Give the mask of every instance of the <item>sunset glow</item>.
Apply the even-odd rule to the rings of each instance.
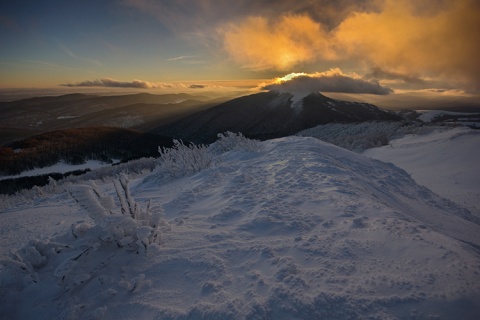
[[[276,83],[280,83],[288,81],[293,79],[294,78],[301,76],[303,76],[308,75],[305,73],[291,73],[281,77],[277,78],[273,81]]]
[[[212,0],[186,1],[163,1],[145,0],[64,2],[56,0],[47,2],[5,1],[0,6],[0,35],[2,42],[0,53],[0,89],[17,88],[68,88],[107,87],[158,90],[178,87],[217,88],[241,82],[254,89],[264,79],[291,80],[286,74],[321,73],[336,68],[347,74],[355,74],[367,81],[376,81],[395,90],[414,90],[437,89],[473,93],[480,92],[480,43],[477,38],[480,27],[480,8],[477,0],[444,1],[384,0],[367,2],[351,0],[339,3],[331,1],[288,1],[264,2],[235,1],[235,4]]]

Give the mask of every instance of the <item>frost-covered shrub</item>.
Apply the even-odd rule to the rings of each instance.
[[[68,191],[78,204],[86,210],[92,219],[77,222],[72,225],[69,232],[51,239],[41,240],[33,240],[23,248],[8,255],[0,258],[0,287],[27,285],[42,280],[41,276],[57,280],[59,285],[66,291],[83,286],[95,277],[99,277],[99,270],[109,263],[116,263],[110,260],[116,256],[124,260],[135,259],[129,253],[133,252],[146,254],[155,248],[161,242],[161,234],[169,230],[170,226],[163,218],[161,208],[152,208],[149,202],[146,206],[142,206],[135,201],[130,192],[128,179],[124,174],[115,184],[118,200],[116,205],[113,197],[103,194],[98,186],[92,181],[79,185],[69,186]],[[137,281],[133,286],[133,291],[141,283]]]
[[[83,185],[71,186],[70,191],[73,198],[82,206],[87,210],[94,223],[90,231],[84,223],[72,226],[72,234],[76,237],[80,235],[96,235],[101,241],[108,242],[113,242],[119,247],[128,247],[135,250],[147,250],[148,246],[160,243],[160,233],[162,227],[168,227],[168,224],[162,220],[162,213],[158,210],[152,210],[149,203],[146,208],[142,208],[133,198],[130,192],[128,178],[123,174],[119,181],[115,181],[114,185],[120,205],[120,210],[115,210],[111,197],[103,195],[99,192],[94,183],[90,185]]]
[[[174,144],[172,148],[165,148],[159,147],[160,159],[160,171],[165,172],[174,177],[179,176],[185,176],[202,170],[210,167],[213,163],[213,156],[206,145],[185,145],[181,140],[174,140]]]
[[[225,132],[217,135],[218,140],[209,147],[211,151],[216,154],[220,154],[229,151],[236,150],[253,151],[251,152],[260,151],[261,147],[260,141],[247,138],[240,133]]]

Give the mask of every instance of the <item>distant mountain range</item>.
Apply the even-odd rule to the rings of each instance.
[[[228,131],[242,133],[249,138],[266,139],[287,136],[321,124],[360,122],[378,120],[399,120],[404,119],[395,113],[381,109],[371,104],[335,100],[318,93],[302,95],[269,91],[235,98],[185,94],[169,94],[163,95],[141,94],[114,96],[102,96],[75,94],[52,97],[40,97],[0,103],[0,175],[12,175],[36,168],[51,166],[61,161],[71,164],[79,164],[92,159],[107,163],[115,159],[124,161],[141,157],[158,156],[158,147],[171,147],[173,138],[196,143],[209,143],[214,141],[219,133]],[[0,193],[12,193],[24,188],[47,184],[51,176],[59,179],[72,173],[7,179],[1,182]]]
[[[347,123],[379,120],[384,121],[397,121],[403,119],[399,115],[367,103],[341,101],[329,98],[319,93],[311,93],[295,101],[292,94],[269,91],[245,96],[228,101],[213,107],[195,113],[167,125],[159,126],[151,132],[176,137],[198,143],[209,143],[214,141],[218,133],[229,131],[242,133],[246,136],[252,138],[265,139],[281,137],[291,135],[299,131],[318,125],[330,123]]]
[[[244,96],[227,101],[199,95],[179,94],[160,95],[140,94],[117,96],[101,96],[74,94],[55,97],[34,98],[0,103],[0,134],[2,146],[0,150],[0,174],[16,174],[32,168],[52,165],[61,160],[71,164],[78,164],[91,159],[101,160],[107,162],[113,159],[125,160],[158,155],[158,146],[171,147],[173,138],[196,143],[210,143],[216,140],[218,133],[229,131],[261,140],[287,136],[321,124],[362,122],[375,120],[394,121],[404,119],[395,113],[381,109],[371,104],[335,100],[316,92],[301,96],[271,91]]]
[[[229,99],[227,98],[213,98],[205,95],[177,94],[171,94],[157,95],[143,93],[139,94],[112,96],[100,96],[80,94],[72,94],[60,96],[32,98],[8,102],[0,102],[0,144],[16,140],[36,134],[57,130],[96,126],[104,126],[133,129],[145,132],[162,124],[177,120],[187,115],[216,105]]]
[[[392,112],[384,110],[370,104],[335,100],[318,93],[307,94],[301,99],[289,93],[282,93],[270,91],[235,98],[194,95],[185,93],[157,95],[143,93],[117,96],[100,96],[80,94],[72,94],[60,96],[32,98],[9,102],[0,102],[0,145],[38,134],[58,130],[102,126],[133,129],[141,132],[165,135],[190,141],[206,143],[214,141],[217,134],[227,131],[240,132],[249,137],[263,139],[285,136],[314,126],[333,122],[342,123],[359,122],[375,120],[401,120],[400,116]]]

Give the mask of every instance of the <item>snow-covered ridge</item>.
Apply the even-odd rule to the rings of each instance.
[[[417,118],[424,122],[430,123],[431,122],[436,122],[440,120],[444,123],[456,124],[459,125],[468,126],[474,128],[480,128],[480,113],[454,112],[450,111],[436,110],[416,110],[421,115]]]
[[[416,122],[399,122],[376,121],[374,122],[367,122],[347,124],[339,123],[332,123],[316,126],[299,132],[295,135],[309,137],[314,137],[326,142],[336,145],[351,151],[362,152],[368,149],[385,145],[391,140],[399,138],[408,135],[424,135],[436,131],[440,132],[452,129],[452,127],[429,126]]]
[[[36,206],[49,210],[47,215],[57,214],[65,225],[63,233],[56,227],[57,236],[47,231],[14,255],[5,256],[0,276],[2,301],[6,307],[0,309],[0,316],[27,319],[97,318],[102,319],[159,318],[164,319],[402,319],[406,318],[473,319],[480,310],[480,294],[479,217],[465,209],[419,185],[404,171],[394,166],[356,154],[312,138],[289,137],[263,142],[249,151],[238,149],[215,155],[210,167],[189,176],[161,180],[158,171],[130,181],[127,198],[152,212],[160,213],[168,229],[162,229],[160,244],[150,243],[146,252],[132,247],[92,236],[99,232],[94,219],[87,217],[82,197],[53,194],[39,202]],[[80,187],[79,195],[94,192],[99,198],[93,202],[99,212],[116,212],[128,204],[116,200],[119,188],[116,179]],[[19,206],[3,212],[2,241],[18,232],[15,215],[28,219],[28,208]],[[144,239],[141,231],[136,240]],[[22,263],[27,269],[18,268]]]
[[[425,122],[432,122],[434,119],[444,115],[463,116],[471,115],[473,113],[457,112],[439,110],[417,110],[417,112],[421,115],[417,118]]]
[[[473,212],[480,215],[480,166],[480,131],[464,127],[453,128],[449,130],[440,127],[434,131],[424,135],[413,134],[392,140],[388,145],[364,151],[364,155],[387,162],[391,162],[409,172],[418,183],[426,186],[435,192],[468,208]]]

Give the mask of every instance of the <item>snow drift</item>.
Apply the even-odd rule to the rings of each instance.
[[[150,244],[146,250],[139,250],[139,246],[120,245],[105,238],[96,221],[126,205],[116,195],[121,188],[112,183],[76,187],[74,198],[55,194],[41,204],[60,214],[65,211],[85,218],[57,235],[49,234],[43,239],[34,241],[2,260],[0,317],[29,319],[245,319],[452,319],[475,319],[480,311],[480,218],[469,211],[419,185],[404,171],[394,166],[356,154],[312,138],[289,137],[259,143],[254,150],[233,150],[215,156],[210,167],[186,177],[166,177],[157,171],[131,182],[124,199],[160,214],[165,228],[161,230],[161,241]],[[3,213],[6,217],[22,213],[30,208],[20,206]],[[84,212],[94,207],[99,216],[85,217]],[[95,201],[84,194],[98,194]]]

